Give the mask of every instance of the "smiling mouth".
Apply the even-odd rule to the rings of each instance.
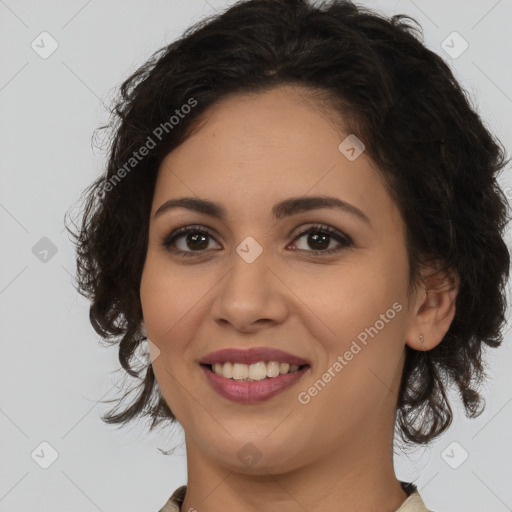
[[[252,364],[251,377],[258,377],[254,379],[247,376],[247,369],[249,365],[241,364],[235,368],[235,364],[225,363],[228,376],[231,365],[237,379],[217,373],[223,367],[222,363],[213,363],[218,368],[212,368],[212,364],[200,363],[201,370],[204,374],[207,382],[215,392],[224,398],[241,405],[247,405],[259,403],[272,398],[293,386],[311,371],[311,366],[307,364],[293,367],[287,363],[279,363],[287,373],[276,372],[276,361],[271,361],[268,366],[262,362]],[[263,368],[269,368],[270,377],[263,373]]]
[[[223,364],[219,365],[215,370],[214,365],[201,363],[199,364],[209,371],[221,377],[237,382],[258,382],[271,380],[284,375],[289,375],[310,367],[310,364],[296,365],[290,365],[287,363],[282,363],[277,367],[275,364],[272,370],[265,374],[265,369],[261,368],[255,369],[251,372],[254,378],[249,377],[251,365],[239,364],[239,371],[235,371],[235,376],[233,376],[233,369],[227,370],[226,375],[222,370]],[[261,362],[257,364],[261,366]],[[231,364],[231,368],[235,365]]]

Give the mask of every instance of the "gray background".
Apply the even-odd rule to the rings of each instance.
[[[93,130],[108,119],[103,104],[109,104],[118,85],[157,49],[175,39],[190,24],[233,3],[220,0],[70,1],[0,0],[1,65],[0,70],[0,221],[2,237],[0,256],[0,300],[2,357],[0,363],[0,511],[139,511],[156,511],[187,478],[181,427],[145,435],[142,425],[123,430],[104,424],[98,416],[109,407],[97,401],[115,397],[121,374],[115,349],[102,348],[88,320],[88,303],[73,290],[74,249],[62,224],[65,212],[74,208],[82,190],[100,173],[106,156],[90,144]],[[471,512],[512,510],[511,462],[512,391],[510,334],[503,346],[488,356],[491,377],[483,390],[488,407],[477,420],[467,420],[456,402],[453,427],[431,446],[406,455],[396,450],[396,473],[402,480],[415,480],[428,507],[438,512],[457,511]],[[511,0],[403,1],[360,2],[386,13],[404,13],[415,17],[423,27],[426,45],[448,60],[485,121],[511,151],[512,115]],[[446,55],[441,44],[455,30],[470,44],[466,51],[456,58]],[[45,60],[30,45],[34,41],[42,47],[40,33],[46,30],[58,44],[57,50]],[[512,198],[512,171],[508,168],[501,181]],[[52,448],[59,456],[46,470],[39,465],[50,462]],[[167,450],[178,443],[176,454],[164,456],[159,449]],[[45,52],[51,48],[49,38],[44,41]],[[454,52],[461,42],[453,41]]]

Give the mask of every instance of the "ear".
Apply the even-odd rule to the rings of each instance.
[[[448,330],[454,318],[456,309],[456,299],[459,289],[460,281],[456,271],[442,271],[428,266],[428,273],[423,270],[421,282],[417,285],[412,303],[411,320],[406,335],[406,344],[416,350],[426,351],[432,349],[440,343]]]

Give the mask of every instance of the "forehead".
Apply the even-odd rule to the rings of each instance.
[[[222,100],[204,114],[198,128],[187,140],[166,156],[160,168],[155,191],[153,213],[160,204],[170,198],[193,195],[222,203],[237,219],[264,211],[267,215],[274,204],[285,198],[306,195],[333,195],[381,218],[385,209],[392,217],[394,205],[371,159],[363,152],[354,160],[350,160],[343,151],[345,139],[352,134],[342,131],[333,121],[334,115],[327,115],[324,107],[296,88],[284,86],[261,93],[232,96]]]

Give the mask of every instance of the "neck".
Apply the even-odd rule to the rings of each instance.
[[[227,510],[241,510],[249,512],[260,512],[263,507],[266,511],[284,512],[334,510],[341,512],[368,511],[395,512],[408,497],[394,473],[391,443],[383,442],[382,430],[376,430],[361,443],[354,439],[342,447],[334,447],[321,457],[290,471],[284,472],[261,471],[257,473],[237,472],[234,468],[220,465],[219,461],[211,458],[191,439],[187,437],[187,467],[188,479],[186,496],[181,511],[196,510],[202,512],[223,512]]]

